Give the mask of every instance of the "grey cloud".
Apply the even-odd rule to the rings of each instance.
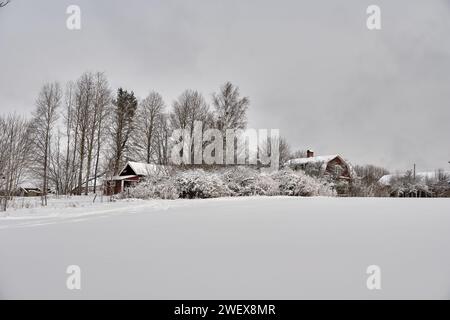
[[[340,153],[355,163],[371,163],[388,166],[392,170],[410,168],[414,162],[423,170],[445,167],[450,159],[449,139],[450,135],[450,42],[446,41],[450,31],[450,9],[447,1],[376,1],[382,10],[382,31],[370,31],[365,28],[366,8],[373,1],[238,1],[234,0],[154,1],[135,1],[77,0],[82,10],[82,31],[68,31],[65,27],[65,8],[74,1],[15,1],[0,10],[0,105],[2,113],[14,110],[26,113],[31,111],[39,88],[46,81],[75,79],[84,70],[105,70],[113,87],[123,86],[132,89],[142,98],[151,88],[160,91],[169,105],[184,88],[196,88],[208,96],[228,79],[239,85],[242,92],[251,97],[250,126],[257,128],[279,128],[295,148],[313,147],[317,153]]]

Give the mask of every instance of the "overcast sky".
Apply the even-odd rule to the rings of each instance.
[[[121,1],[101,0],[89,1],[14,0],[0,11],[0,113],[14,111],[29,115],[40,87],[45,82],[57,80],[63,82],[77,78],[83,71],[105,71],[113,88],[122,86],[143,97],[152,89],[160,92],[168,105],[186,88],[197,89],[208,98],[224,81],[231,81],[240,87],[243,94],[250,97],[249,125],[253,128],[279,128],[294,148],[313,148],[317,154],[340,154],[355,164],[371,163],[388,167],[392,171],[411,168],[415,162],[419,170],[450,169],[450,2],[446,0],[420,1],[363,1],[324,1],[198,0],[162,1],[137,0]],[[66,27],[66,7],[71,4],[78,4],[82,11],[82,30],[70,32]],[[381,7],[382,31],[369,31],[366,26],[366,7],[374,3]]]

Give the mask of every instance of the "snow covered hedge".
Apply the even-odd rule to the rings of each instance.
[[[181,172],[175,176],[174,181],[180,198],[212,198],[228,196],[231,194],[229,189],[223,182],[218,174],[205,171],[201,169],[191,170]]]
[[[232,196],[242,196],[263,195],[270,196],[279,194],[278,185],[270,176],[251,168],[238,166],[223,170],[221,174],[223,180],[232,194]]]
[[[272,174],[273,179],[278,182],[280,195],[295,196],[336,196],[335,192],[330,184],[323,180],[306,175],[303,171],[293,171],[290,169],[285,169]]]
[[[288,196],[335,196],[336,194],[331,185],[323,180],[309,176],[301,171],[293,171],[289,169],[282,170],[271,174],[262,173],[255,169],[244,167],[233,167],[211,171],[206,171],[202,169],[181,170],[177,171],[171,175],[145,181],[132,188],[126,190],[120,197],[125,198],[151,199],[152,198],[167,199],[186,198],[190,199],[195,198],[212,198],[232,196],[252,196],[256,195],[267,196],[285,195]]]
[[[166,176],[152,179],[148,179],[142,182],[131,188],[129,188],[119,195],[119,198],[125,198],[148,199],[177,199],[180,195],[170,176]]]
[[[172,175],[168,175],[152,179],[148,179],[127,190],[120,195],[119,198],[155,199],[200,198],[213,198],[217,197],[230,196],[231,192],[223,182],[220,176],[214,173],[208,173],[200,169],[195,170],[179,171]]]

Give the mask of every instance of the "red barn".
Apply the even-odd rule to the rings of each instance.
[[[128,162],[118,175],[113,177],[109,180],[105,181],[104,188],[104,194],[109,195],[118,194],[122,192],[127,188],[131,187],[135,185],[147,177],[156,175],[161,174],[165,167],[159,165],[135,162]]]
[[[314,156],[314,152],[309,150],[308,149],[306,158],[302,158],[292,159],[286,162],[285,166],[289,167],[295,170],[302,170],[315,171],[316,175],[319,176],[329,175],[338,179],[343,180],[351,180],[354,175],[351,165],[339,155]]]

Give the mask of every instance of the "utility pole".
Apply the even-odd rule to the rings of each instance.
[[[413,173],[413,178],[415,182],[416,179],[416,165],[414,162]]]

